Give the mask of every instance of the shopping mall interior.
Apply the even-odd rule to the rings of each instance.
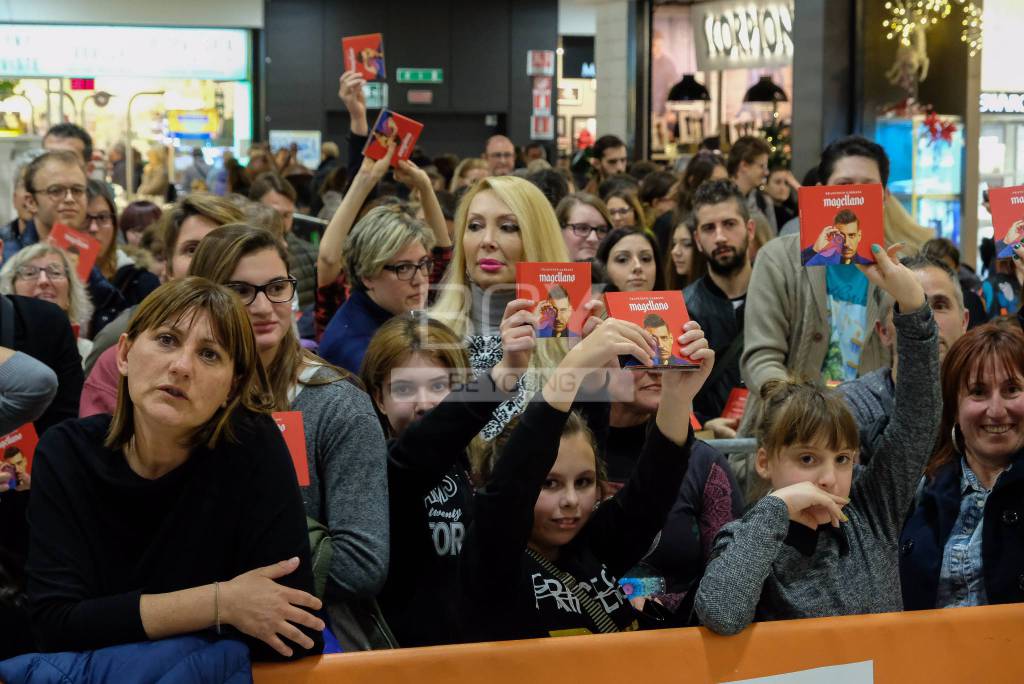
[[[1024,217],[1024,114],[1024,0],[416,0],[8,0],[0,8],[0,263],[0,299],[51,299],[63,308],[77,390],[65,423],[35,416],[0,431],[0,643],[10,622],[42,651],[95,652],[199,633],[206,647],[227,632],[253,654],[214,653],[221,670],[184,673],[173,681],[520,682],[1022,682],[1024,669],[1012,653],[1024,646],[1024,512],[1016,489],[1024,459]],[[239,295],[218,311],[248,311],[252,324],[236,335],[218,318],[208,336],[235,340],[253,366],[187,391],[161,380],[155,421],[145,423],[130,373],[150,301],[180,285],[185,271],[218,282]],[[125,553],[116,571],[87,577],[96,529],[62,528],[82,559],[33,531],[78,515],[55,502],[108,490],[118,477],[131,479],[134,506],[151,497],[192,522],[225,500],[253,504],[236,521],[183,532],[152,510],[129,525],[104,508],[112,548],[134,549],[150,524],[171,542]],[[295,467],[273,475],[291,498],[278,508],[254,475],[180,491],[169,480],[223,476],[226,466],[209,464],[235,410],[273,414]],[[310,525],[294,560],[335,551],[317,594],[265,594],[283,628],[254,625],[272,612],[240,604],[295,569],[254,550],[264,540],[245,525],[270,524],[300,500]],[[544,548],[528,506],[495,524],[491,509],[514,500],[539,507],[560,483],[563,452],[579,437],[593,467],[575,479],[602,488],[584,515],[551,518],[566,543]],[[394,420],[401,365],[388,366],[379,335],[397,317],[454,341],[444,353],[411,336],[393,352],[442,371],[444,394]],[[168,406],[205,401],[218,397],[179,443],[189,465],[143,476],[134,425],[174,425]],[[738,629],[714,628],[705,582],[738,539],[751,545],[726,578],[758,575]],[[528,261],[576,272],[593,302],[555,285],[535,311],[522,303]],[[631,291],[679,297],[679,338],[651,307],[624,332],[610,327]],[[71,660],[63,679],[32,679],[43,660],[6,660],[0,647],[0,681],[136,681]],[[518,633],[480,628],[484,637],[430,641],[434,618],[481,626],[478,601],[494,599],[492,620],[531,625]],[[514,481],[505,442],[556,459],[539,493]],[[519,543],[509,587],[489,584],[482,530]],[[196,571],[182,558],[251,544],[250,574]],[[804,473],[834,457],[846,490],[801,476],[778,487],[773,439]],[[241,235],[255,223],[281,273],[247,282]],[[53,255],[13,262],[20,250],[51,244],[62,221],[94,243],[87,267],[74,239]],[[9,355],[35,322],[0,305],[0,381]],[[482,376],[501,389],[461,413],[434,408]],[[384,257],[361,226],[389,236],[382,205],[414,235]],[[168,370],[171,379],[211,372],[225,351],[216,345]],[[619,366],[633,368],[628,390],[660,396],[644,411],[612,398]],[[98,473],[57,472],[84,435],[92,442]],[[187,335],[180,311],[158,325],[153,358]],[[602,565],[597,574],[557,559],[583,538]],[[912,276],[939,262],[956,296],[936,295]],[[592,622],[533,626],[546,601]],[[173,547],[192,584],[174,584],[154,561]],[[678,474],[675,508],[635,510]],[[32,424],[37,473],[20,470],[19,430]],[[655,571],[675,553],[698,559],[684,581]],[[569,401],[551,383],[568,360],[580,365]],[[364,458],[358,466],[325,466],[327,442]],[[39,186],[40,173],[65,163],[83,179]],[[117,225],[144,203],[155,217],[131,234]],[[607,450],[638,439],[620,480]],[[735,218],[702,218],[699,210],[738,198]],[[838,179],[836,160],[853,157],[871,168]],[[593,384],[605,431],[580,407]],[[704,413],[700,383],[729,384]],[[197,220],[216,232],[178,253]],[[627,276],[614,257],[626,242],[638,245]],[[698,479],[696,442],[719,455]],[[799,400],[810,418],[789,418],[784,438],[772,432]],[[628,548],[639,557],[619,567],[599,555]],[[606,603],[616,598],[638,618],[621,624]],[[210,267],[212,248],[236,259],[234,270]],[[476,203],[483,195],[506,210],[495,222]],[[502,185],[502,175],[527,179],[543,192]],[[895,242],[933,262],[898,261]],[[524,216],[565,239],[533,237]],[[20,396],[0,382],[0,414]],[[441,471],[432,471],[449,442],[460,446]],[[855,508],[874,496],[897,512]],[[802,613],[774,609],[800,599],[814,605]],[[916,559],[935,577],[908,581]],[[165,670],[192,655],[164,650]],[[300,660],[277,636],[318,655]],[[531,413],[538,397],[564,415]],[[911,595],[922,586],[928,604],[911,611]],[[497,304],[486,285],[512,286]],[[585,423],[559,434],[566,414]],[[318,393],[342,383],[352,397]],[[684,528],[688,546],[663,542]],[[385,281],[410,293],[380,295]],[[608,336],[601,356],[589,335]],[[535,194],[544,210],[522,213]],[[669,461],[683,452],[685,477]],[[805,426],[827,425],[827,441]],[[562,348],[535,346],[546,335]]]

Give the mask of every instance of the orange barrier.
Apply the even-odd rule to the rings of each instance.
[[[790,621],[755,624],[736,637],[720,637],[703,628],[559,638],[332,655],[285,665],[258,665],[252,668],[256,684],[343,682],[349,684],[480,682],[487,684],[537,684],[556,681],[562,684],[696,682],[714,683],[736,681],[862,661],[873,661],[874,683],[975,682],[987,684],[1024,683],[1024,604]]]

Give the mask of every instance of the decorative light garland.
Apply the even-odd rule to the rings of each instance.
[[[982,9],[972,0],[886,0],[885,8],[890,14],[882,23],[888,40],[898,39],[902,45],[909,47],[913,33],[919,28],[927,29],[950,16],[955,5],[959,6],[963,16],[961,22],[961,40],[968,48],[970,56],[974,57],[982,47]]]

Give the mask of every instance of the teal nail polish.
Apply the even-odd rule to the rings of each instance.
[[[872,252],[877,253],[881,252],[882,250],[881,246],[876,243],[877,244],[873,244],[871,248]]]

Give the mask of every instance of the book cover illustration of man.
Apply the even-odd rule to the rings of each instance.
[[[357,71],[366,81],[383,80],[386,76],[383,47],[382,33],[376,33],[342,38],[342,45],[344,57],[345,71]]]
[[[411,119],[386,109],[382,109],[371,131],[363,152],[364,156],[374,160],[379,160],[386,156],[390,144],[395,143],[396,149],[390,165],[397,167],[399,161],[408,160],[411,156],[423,128],[422,124]]]
[[[683,326],[690,320],[681,291],[659,291],[655,292],[606,292],[606,299],[609,316],[638,324],[655,338],[656,344],[653,350],[653,363],[649,366],[642,365],[636,358],[622,358],[622,366],[630,368],[660,370],[691,370],[699,368],[699,364],[683,356],[677,340],[683,332]]]
[[[519,262],[516,266],[517,272],[517,298],[529,299],[538,302],[535,310],[539,315],[537,338],[579,338],[588,312],[582,308],[589,294],[591,281],[590,262],[568,263]]]
[[[882,244],[884,232],[883,221],[882,189],[880,185],[852,185],[848,186],[813,186],[800,189],[801,263],[805,266],[821,266],[859,264],[866,265],[876,263],[869,249],[873,243]]]
[[[1024,186],[1014,186],[1002,188],[989,188],[989,197],[997,258],[1002,259],[1008,259],[1014,257],[1014,245],[1021,242],[1024,237]]]
[[[32,460],[36,446],[38,442],[38,437],[33,425],[29,423],[1,437],[0,438],[0,468],[11,474],[13,479],[8,486],[21,492],[30,489],[31,478]]]

